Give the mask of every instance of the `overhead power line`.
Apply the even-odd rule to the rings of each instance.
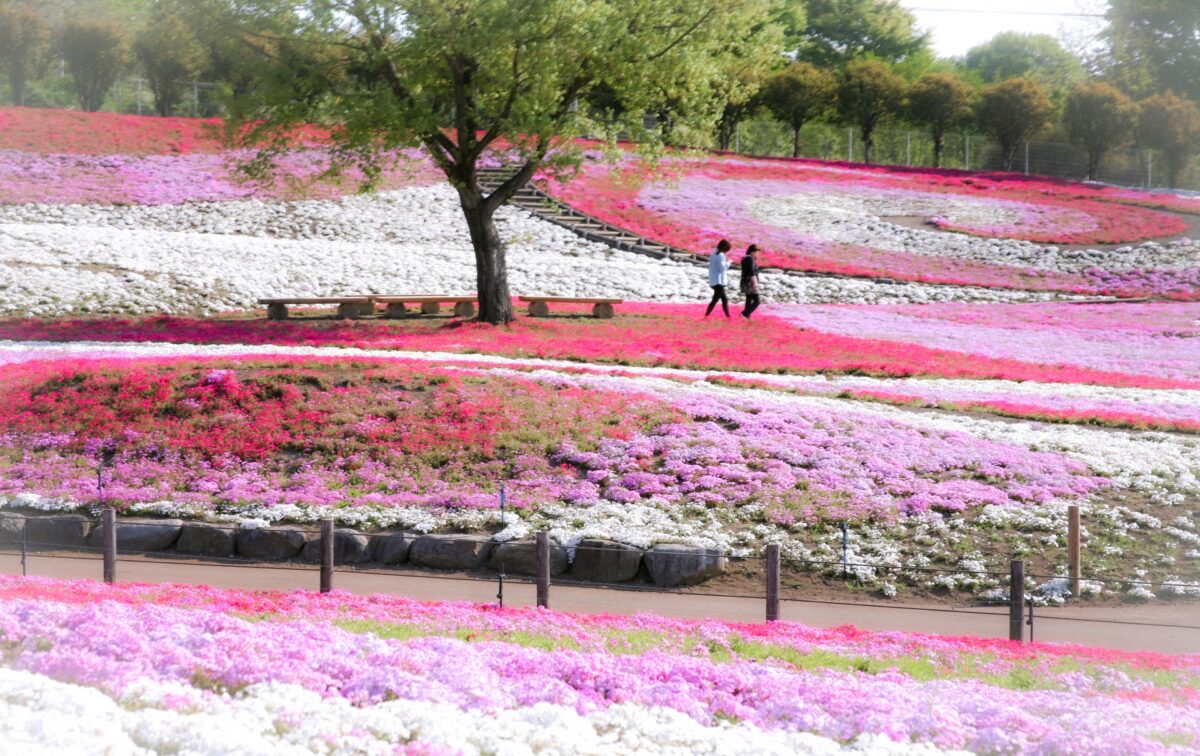
[[[1018,15],[1052,17],[1104,18],[1106,18],[1106,14],[1100,13],[1068,12],[1031,11],[1009,10],[965,9],[919,7],[908,7],[907,11],[945,13],[993,15]]]

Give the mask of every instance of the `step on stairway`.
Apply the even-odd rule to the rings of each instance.
[[[604,244],[610,247],[659,259],[667,258],[706,265],[708,259],[687,251],[641,237],[627,230],[612,225],[574,209],[543,192],[535,186],[527,184],[515,194],[509,203],[531,212],[540,218],[565,228],[588,240]],[[479,182],[484,191],[491,192],[510,176],[512,172],[501,169],[484,169],[479,171]]]

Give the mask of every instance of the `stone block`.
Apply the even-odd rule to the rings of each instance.
[[[197,522],[190,522],[182,525],[181,531],[176,544],[176,553],[210,557],[226,558],[234,556],[236,549],[236,531],[232,526]]]
[[[488,569],[499,572],[502,566],[506,574],[537,575],[536,542],[531,540],[522,541],[513,541],[499,544],[494,548],[488,561]],[[563,574],[568,566],[567,550],[557,543],[551,542],[549,548],[550,574],[554,576]]]
[[[370,548],[370,561],[390,566],[404,563],[408,561],[413,538],[409,533],[391,533],[389,534],[377,534],[373,536]]]
[[[715,549],[709,549],[678,544],[661,544],[653,547],[645,553],[644,558],[651,577],[657,586],[666,588],[698,584],[724,573],[726,569],[726,559],[722,553]]]
[[[27,517],[26,524],[29,544],[32,549],[60,547],[76,548],[84,546],[93,524],[86,516],[75,514],[66,514],[62,515],[40,516]]]
[[[139,552],[158,551],[167,549],[174,545],[181,532],[183,521],[176,519],[132,518],[123,518],[116,521],[117,551]],[[92,529],[87,545],[92,548],[103,548],[104,540],[104,526],[100,524]]]
[[[409,553],[409,561],[416,566],[450,570],[471,571],[480,569],[484,564],[493,545],[489,536],[479,535],[423,535],[413,540]]]
[[[602,539],[582,539],[576,548],[574,561],[571,572],[575,579],[592,582],[608,583],[625,582],[631,580],[636,576],[642,560],[642,550],[632,546]]]
[[[0,511],[0,545],[9,546],[21,544],[25,520],[26,518],[22,515],[17,513]]]
[[[293,527],[261,527],[237,530],[236,547],[239,556],[265,561],[285,561],[296,557],[304,546],[307,539],[304,531]]]
[[[356,531],[349,529],[335,529],[334,538],[334,564],[354,564],[367,561],[370,538]],[[309,539],[301,551],[301,560],[308,562],[319,563],[321,559],[322,544],[319,532],[309,534]]]

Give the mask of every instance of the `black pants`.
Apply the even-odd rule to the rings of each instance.
[[[724,285],[716,285],[712,287],[714,293],[705,313],[706,318],[711,313],[718,301],[721,303],[726,317],[730,316],[727,296]]]
[[[745,293],[745,306],[742,315],[747,318],[751,316],[755,309],[757,309],[760,303],[760,295],[755,291]]]

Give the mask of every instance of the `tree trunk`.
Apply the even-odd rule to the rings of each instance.
[[[25,77],[14,70],[10,77],[10,85],[12,104],[18,106],[24,106],[25,102],[25,86],[26,84]]]
[[[493,213],[487,211],[482,193],[469,189],[459,189],[460,201],[469,230],[475,254],[477,274],[477,292],[479,308],[477,320],[495,325],[507,324],[515,319],[510,294],[508,290],[505,248],[495,225]]]
[[[1100,165],[1103,151],[1098,148],[1089,149],[1088,170],[1087,180],[1094,181],[1098,179]]]
[[[934,152],[934,167],[939,168],[941,167],[944,142],[944,135],[940,130],[935,130],[932,135]]]
[[[800,136],[802,125],[800,126],[793,126],[793,134],[792,157],[796,158],[800,157]]]
[[[863,128],[861,135],[864,149],[864,163],[868,164],[872,163],[873,155],[873,128],[871,129]]]

